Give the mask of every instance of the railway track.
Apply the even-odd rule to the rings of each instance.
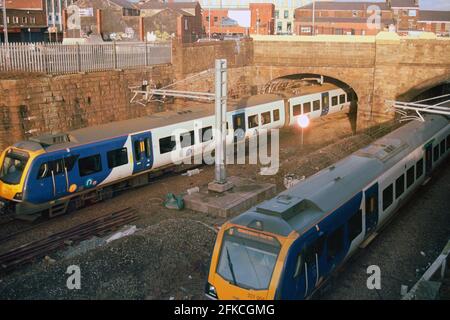
[[[106,214],[51,235],[51,236],[27,243],[20,246],[0,255],[0,273],[7,273],[12,271],[18,267],[27,264],[44,257],[49,254],[65,247],[70,243],[76,244],[84,240],[86,240],[94,236],[103,236],[116,230],[122,226],[137,220],[136,210],[130,208],[126,208],[121,210]],[[23,229],[20,233],[28,231]],[[38,227],[34,225],[32,228]]]

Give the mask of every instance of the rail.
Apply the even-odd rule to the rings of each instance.
[[[172,62],[172,47],[171,42],[161,42],[151,43],[147,42],[125,43],[109,42],[111,43],[89,44],[79,44],[29,43],[0,44],[0,71],[18,71],[44,73],[53,75],[112,70],[117,69],[126,69],[147,66],[170,63]]]

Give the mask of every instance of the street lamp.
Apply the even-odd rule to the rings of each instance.
[[[8,38],[8,32],[7,21],[6,8],[6,4],[7,0],[3,0],[2,2],[3,12],[3,21],[4,39],[4,43],[7,44],[9,43]],[[11,3],[11,1],[8,1],[8,3]]]
[[[301,128],[301,148],[303,148],[304,142],[304,129],[308,127],[310,123],[310,120],[308,116],[303,114],[297,118],[297,122],[298,124]]]

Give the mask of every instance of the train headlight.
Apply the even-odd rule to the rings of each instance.
[[[212,297],[217,299],[217,293],[216,288],[212,285],[208,283],[206,283],[205,292],[208,295]]]
[[[17,193],[16,193],[13,199],[16,200],[21,201],[23,198],[23,193],[21,192]]]

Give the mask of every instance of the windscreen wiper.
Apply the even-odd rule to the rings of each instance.
[[[226,249],[228,264],[233,280],[234,285],[237,285],[237,283],[234,271],[233,264],[231,261],[231,259],[228,248],[226,248]]]

